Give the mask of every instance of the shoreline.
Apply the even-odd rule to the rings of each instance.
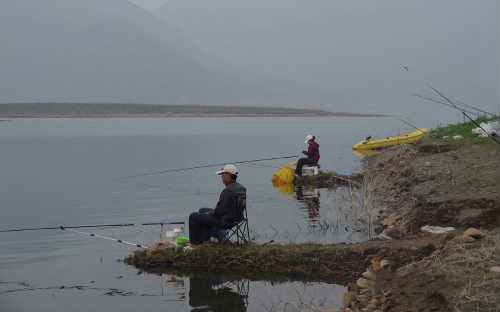
[[[389,116],[382,114],[359,113],[353,112],[332,112],[319,109],[297,108],[288,107],[238,106],[208,105],[179,105],[157,104],[111,103],[62,103],[6,103],[0,104],[0,118],[183,118],[194,117],[199,118],[222,117],[336,117],[384,117]]]
[[[410,240],[403,240],[397,243],[386,241],[371,241],[349,245],[345,244],[328,245],[314,244],[278,244],[260,245],[252,244],[242,247],[218,245],[202,245],[189,252],[177,251],[171,248],[155,248],[136,251],[124,259],[125,263],[146,272],[160,274],[165,272],[185,274],[189,273],[206,272],[236,276],[252,279],[260,279],[264,280],[278,278],[290,280],[302,280],[310,282],[321,282],[347,285],[360,276],[370,263],[370,259],[382,257],[388,261],[395,263],[409,263],[423,258],[441,246],[445,240],[427,239],[421,240],[408,249],[407,245]],[[232,265],[228,271],[228,263]]]
[[[274,118],[287,118],[294,117],[315,118],[326,117],[349,118],[367,118],[388,117],[387,115],[369,114],[339,113],[168,113],[164,114],[146,113],[148,114],[112,113],[108,114],[102,113],[91,113],[77,114],[73,113],[67,114],[50,114],[42,113],[38,114],[30,113],[0,113],[0,118],[20,119],[23,118],[29,119],[42,118],[95,118],[229,118],[246,117],[253,118],[257,117]]]
[[[443,244],[421,259],[407,263],[392,263],[388,269],[374,268],[372,264],[368,266],[366,271],[349,284],[343,311],[355,312],[376,310],[385,311],[495,311],[500,310],[500,296],[496,295],[500,289],[500,274],[493,271],[496,266],[500,266],[500,171],[500,149],[487,139],[474,138],[470,135],[461,140],[443,140],[442,134],[427,138],[418,145],[395,147],[375,156],[368,157],[364,169],[365,178],[371,182],[376,204],[380,209],[377,224],[380,235],[395,243],[413,237],[408,246],[416,244],[426,237],[443,240]],[[451,227],[445,234],[430,233],[423,230],[424,226]],[[446,126],[433,133],[444,131],[446,135],[457,135]]]
[[[488,139],[466,137],[461,140],[442,140],[443,130],[446,136],[456,135],[451,127],[434,130],[423,142],[416,145],[404,145],[388,149],[365,160],[360,175],[362,187],[372,194],[368,199],[373,203],[367,210],[374,220],[376,239],[356,244],[314,245],[302,244],[279,245],[275,244],[240,247],[213,245],[202,246],[186,252],[160,248],[138,251],[126,258],[125,262],[147,271],[193,272],[208,270],[222,274],[229,272],[244,277],[279,275],[283,278],[341,284],[347,286],[342,312],[380,311],[480,311],[500,311],[500,189],[500,149]],[[327,174],[314,181],[304,180],[306,184],[318,183],[333,187],[340,182]],[[423,226],[452,227],[445,233],[425,232]],[[228,270],[228,262],[232,269]]]

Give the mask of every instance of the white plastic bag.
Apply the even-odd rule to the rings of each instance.
[[[427,225],[422,227],[421,226],[421,231],[430,233],[435,234],[441,234],[453,231],[456,229],[453,227],[449,227],[431,226]]]
[[[480,125],[489,135],[500,135],[500,121],[495,121],[497,122],[493,122],[485,123],[486,122],[480,123]],[[477,135],[481,137],[487,137],[488,135],[479,127],[472,129],[472,133]]]

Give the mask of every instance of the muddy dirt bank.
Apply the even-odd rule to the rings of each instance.
[[[418,146],[404,146],[389,150],[366,161],[364,168],[365,179],[372,185],[378,207],[381,212],[379,230],[396,242],[421,232],[421,227],[427,225],[458,228],[450,235],[455,237],[427,256],[405,264],[395,263],[381,270],[368,266],[361,280],[350,284],[343,311],[500,311],[500,273],[496,273],[500,264],[500,171],[500,148],[487,142],[466,141],[454,143],[428,141]],[[480,234],[473,237],[462,233],[471,226]]]
[[[366,177],[373,186],[373,192],[377,194],[376,201],[382,212],[381,216],[384,233],[395,238],[419,232],[421,227],[425,225],[450,226],[461,228],[474,227],[494,228],[500,224],[500,148],[492,144],[485,143],[479,144],[464,142],[449,144],[428,142],[419,146],[405,146],[390,150],[367,161],[364,171]]]
[[[456,236],[440,248],[436,249],[431,255],[404,265],[395,265],[391,263],[384,268],[368,266],[361,279],[354,283],[349,285],[349,290],[345,297],[344,312],[361,311],[384,311],[388,312],[415,311],[438,311],[442,312],[471,311],[500,311],[500,231],[487,231],[477,238],[461,235]]]

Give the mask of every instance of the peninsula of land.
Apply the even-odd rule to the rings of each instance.
[[[104,117],[108,118],[121,117],[157,117],[161,118],[176,117],[379,117],[384,116],[377,114],[352,113],[346,112],[331,112],[322,110],[297,108],[275,107],[241,106],[218,106],[184,105],[142,104],[100,103],[6,103],[0,105],[0,118],[91,118]]]

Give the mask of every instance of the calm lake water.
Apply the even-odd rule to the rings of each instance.
[[[214,206],[222,187],[212,168],[125,180],[117,178],[142,172],[256,158],[298,154],[304,148],[303,139],[308,132],[318,135],[321,148],[322,168],[348,173],[356,169],[361,162],[351,151],[351,145],[367,135],[386,135],[405,130],[398,121],[384,118],[192,118],[170,119],[18,119],[0,123],[0,229],[29,226],[67,225],[184,220],[190,212],[204,206]],[[154,310],[173,311],[294,311],[293,306],[284,303],[304,301],[329,306],[338,306],[344,290],[343,286],[318,283],[253,281],[226,281],[223,277],[156,275],[143,274],[119,261],[134,249],[119,244],[61,231],[0,233],[0,311],[121,311]],[[258,241],[296,242],[310,241],[328,243],[361,241],[368,238],[368,230],[356,222],[358,216],[349,208],[350,196],[346,189],[328,190],[312,190],[274,189],[271,183],[272,172],[287,161],[274,161],[240,166],[240,182],[248,188],[248,211],[252,232]],[[160,227],[101,229],[92,232],[137,242],[152,243],[160,236]]]

